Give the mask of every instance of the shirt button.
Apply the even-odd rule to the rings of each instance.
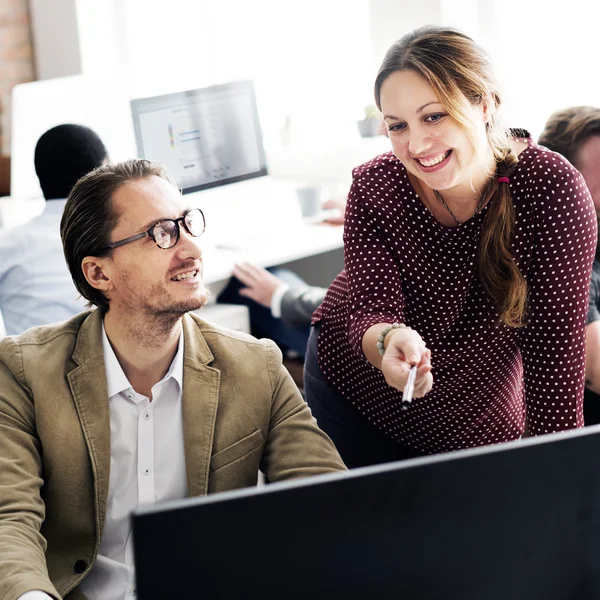
[[[145,419],[148,420],[150,418],[149,413],[145,413],[144,416]]]
[[[144,475],[149,475],[150,473],[150,469],[145,469],[144,471]]]
[[[76,574],[80,574],[84,573],[88,566],[86,561],[80,559],[75,562],[73,567],[74,571]]]

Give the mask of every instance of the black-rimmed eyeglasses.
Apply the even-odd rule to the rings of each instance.
[[[203,212],[198,207],[190,210],[180,218],[176,219],[165,219],[158,222],[153,225],[146,231],[124,239],[108,244],[104,249],[113,249],[146,237],[151,237],[160,249],[169,249],[173,247],[178,243],[180,236],[180,222],[191,237],[199,237],[205,232],[205,220]]]

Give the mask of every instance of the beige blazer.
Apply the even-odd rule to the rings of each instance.
[[[15,600],[27,590],[40,589],[57,598],[80,599],[84,597],[76,588],[95,562],[104,525],[110,474],[110,430],[108,396],[102,345],[100,311],[87,311],[64,323],[32,329],[15,338],[4,338],[0,343],[0,600]],[[282,366],[280,352],[272,342],[219,328],[189,314],[183,318],[184,350],[182,410],[188,493],[191,497],[255,485],[259,468],[273,482],[337,471],[345,468],[330,439],[320,430],[287,371]]]

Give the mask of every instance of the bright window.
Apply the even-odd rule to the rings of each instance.
[[[279,0],[256,0],[249,2],[229,0],[120,0],[121,41],[134,96],[153,95],[241,79],[251,79],[255,82],[263,127],[267,136],[276,134],[290,117],[297,131],[309,134],[316,130],[334,135],[340,121],[361,118],[363,106],[372,101],[372,69],[367,0],[305,0],[301,3],[291,3]]]

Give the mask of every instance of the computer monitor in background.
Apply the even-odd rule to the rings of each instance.
[[[138,156],[163,163],[184,193],[192,192],[267,175],[267,169],[253,83],[249,81],[241,81],[194,90],[132,100],[131,105]]]
[[[140,510],[133,518],[138,600],[197,597],[223,599],[258,598],[262,600],[308,598],[456,600],[592,600],[600,597],[600,427],[486,448],[361,469],[351,472],[192,499],[160,508]]]

